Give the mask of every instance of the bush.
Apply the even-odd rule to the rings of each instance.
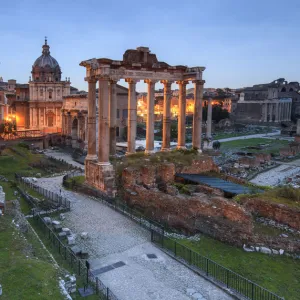
[[[17,146],[22,147],[26,149],[29,150],[30,146],[29,148],[29,145],[23,142],[21,142],[17,144],[19,145]]]
[[[285,186],[278,188],[274,191],[278,197],[280,197],[288,199],[292,201],[300,201],[300,190],[289,186]]]

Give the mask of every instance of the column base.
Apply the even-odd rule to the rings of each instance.
[[[171,151],[171,148],[161,148],[162,153],[163,152],[167,152]]]
[[[127,152],[126,151],[125,156],[127,156],[137,153],[135,152]]]
[[[106,162],[104,163],[99,162],[101,163],[87,160],[86,163],[85,173],[86,175],[86,183],[98,189],[109,196],[113,196],[114,197],[116,193],[115,180],[115,172],[114,168],[111,164]]]
[[[112,164],[109,162],[97,162],[97,165],[102,166],[108,166]]]
[[[93,155],[89,154],[88,154],[85,159],[86,160],[92,161],[96,161],[98,158],[96,154]]]
[[[145,152],[146,155],[150,155],[155,153],[155,152],[154,148],[153,150],[150,150],[146,149]]]
[[[176,149],[181,150],[179,149],[183,150],[186,150],[187,149],[186,146],[177,146]]]

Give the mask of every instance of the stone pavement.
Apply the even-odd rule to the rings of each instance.
[[[84,169],[84,165],[81,164],[77,162],[75,162],[70,154],[54,150],[48,149],[44,151],[44,153],[46,156],[50,156],[55,158],[58,159],[62,159],[66,161],[67,163],[71,164],[76,167],[78,167],[82,169]]]
[[[63,176],[38,179],[37,184],[47,189],[61,194],[69,199],[72,204],[70,212],[65,213],[66,218],[63,222],[63,226],[67,227],[77,234],[76,241],[79,246],[90,254],[92,269],[102,271],[98,276],[106,286],[110,288],[120,300],[182,300],[195,299],[208,300],[228,300],[233,298],[213,284],[190,270],[164,253],[150,242],[150,233],[129,219],[101,203],[90,198],[64,189],[61,184]],[[102,268],[118,262],[123,262],[120,267],[108,270],[104,273]],[[81,232],[87,232],[90,237],[86,240],[80,239]],[[155,254],[157,258],[150,259],[146,254]]]
[[[299,162],[300,160],[289,163],[281,164],[281,165],[277,167],[259,174],[249,182],[263,186],[269,185],[270,186],[276,186],[278,185],[286,178],[300,173],[300,167]]]

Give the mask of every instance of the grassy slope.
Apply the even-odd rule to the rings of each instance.
[[[0,299],[26,299],[30,300],[41,299],[64,299],[59,290],[58,283],[58,273],[46,252],[42,247],[31,231],[25,235],[27,241],[19,235],[18,231],[14,227],[11,222],[12,218],[8,216],[0,217],[0,281],[4,292]],[[34,257],[26,257],[24,250],[28,246],[28,242],[32,245],[33,249]]]
[[[259,253],[248,253],[238,248],[220,242],[208,237],[202,236],[200,242],[195,242],[184,240],[180,240],[179,242],[191,248],[195,251],[234,271],[247,278],[289,300],[298,300],[300,293],[300,260],[296,260],[283,256],[271,256]]]
[[[25,235],[26,240],[19,235],[18,232],[12,224],[12,217],[6,215],[0,218],[0,282],[3,288],[3,294],[1,299],[63,299],[58,286],[58,272],[54,267],[47,253],[31,231]],[[40,155],[33,155],[23,148],[17,147],[18,151],[24,153],[24,157],[15,153],[8,149],[3,152],[3,156],[0,156],[0,175],[4,175],[8,180],[14,180],[14,172],[26,172],[41,173],[41,170],[29,168],[28,164],[44,158]],[[4,182],[0,182],[6,194],[6,200],[8,201],[16,198],[13,193],[15,189],[11,187],[10,183]],[[27,258],[24,251],[30,243],[35,257]],[[20,202],[23,213],[28,213],[31,209],[23,199]]]

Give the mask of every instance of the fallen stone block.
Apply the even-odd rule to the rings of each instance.
[[[62,212],[60,215],[60,220],[64,220],[65,218],[65,216]]]
[[[60,225],[62,223],[58,222],[60,221],[54,220],[52,221],[52,225]]]
[[[44,217],[43,219],[46,224],[51,224],[52,220],[50,217]]]
[[[271,249],[270,249],[266,247],[260,247],[260,252],[266,254],[272,254],[272,253]]]
[[[251,247],[246,247],[245,243],[243,246],[243,250],[247,252],[254,252],[255,251],[254,247],[250,246]]]
[[[74,245],[75,243],[75,237],[73,236],[67,236],[68,245]]]
[[[280,249],[279,252],[280,255],[283,255],[285,251],[282,249]]]
[[[88,233],[86,232],[82,232],[81,235],[82,240],[83,239],[87,239],[88,237]]]
[[[73,246],[72,248],[71,246],[71,251],[76,255],[80,255],[81,253],[81,249],[77,246]]]
[[[60,232],[58,235],[59,238],[62,239],[66,238],[67,234],[66,236],[66,232]]]
[[[62,228],[62,232],[63,232],[67,233],[65,234],[69,236],[71,235],[71,232],[69,228]]]
[[[272,253],[276,255],[279,255],[279,251],[278,250],[272,249]]]

